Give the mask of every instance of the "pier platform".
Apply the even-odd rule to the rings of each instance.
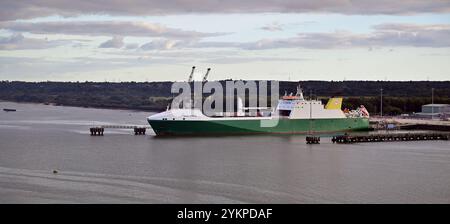
[[[440,131],[450,131],[450,121],[443,120],[419,119],[411,118],[389,117],[371,117],[370,120],[371,128],[375,130],[390,130],[388,129],[395,130],[419,130]]]
[[[149,126],[145,126],[125,125],[103,125],[101,126],[95,127],[91,127],[90,130],[91,136],[103,136],[104,134],[105,129],[131,129],[133,130],[135,135],[145,135],[147,129],[152,128]]]
[[[343,135],[333,136],[331,140],[334,143],[347,144],[363,142],[384,142],[399,141],[403,141],[438,140],[449,140],[449,133],[406,133],[404,134],[381,134],[359,135]]]

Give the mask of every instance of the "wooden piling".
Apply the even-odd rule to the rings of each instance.
[[[94,128],[90,128],[90,132],[91,136],[103,136],[104,132],[104,128],[98,127],[92,127]]]
[[[318,136],[306,136],[306,143],[309,144],[320,144],[320,137]]]
[[[145,135],[146,129],[145,127],[135,127],[134,130],[135,135]]]

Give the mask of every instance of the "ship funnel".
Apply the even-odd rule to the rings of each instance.
[[[212,68],[208,68],[206,73],[203,79],[203,82],[206,82],[207,80],[207,78],[211,69]]]
[[[339,97],[332,97],[334,98],[330,98],[327,103],[325,107],[325,109],[332,110],[340,110],[342,106],[342,102],[343,98]]]
[[[193,76],[195,69],[195,65],[194,67],[193,65],[192,70],[189,77],[188,82],[192,82],[193,78]]]

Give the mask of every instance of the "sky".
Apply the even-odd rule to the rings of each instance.
[[[77,1],[60,0],[0,0],[0,80],[43,81],[180,81],[187,80],[192,66],[196,66],[195,79],[201,79],[207,68],[211,68],[209,80],[229,79],[303,80],[450,80],[450,0],[404,0],[400,1],[338,0],[311,1],[301,0],[133,0],[126,1],[118,0]]]

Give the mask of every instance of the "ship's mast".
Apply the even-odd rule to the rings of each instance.
[[[301,86],[300,87],[300,83],[297,87],[297,91],[296,95],[299,99],[303,100],[304,98]]]

